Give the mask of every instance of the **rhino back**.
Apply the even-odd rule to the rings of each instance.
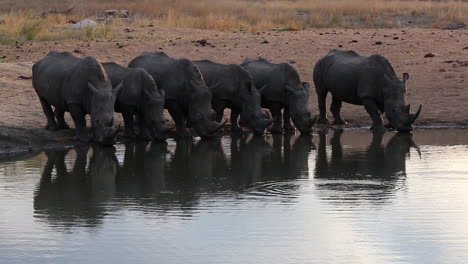
[[[184,67],[185,61],[180,61],[184,59],[175,59],[168,57],[164,52],[146,52],[134,59],[129,64],[129,68],[141,68],[147,71],[154,79],[159,89],[165,90],[165,96],[166,100],[175,100],[179,99],[184,95],[186,76]]]
[[[371,57],[361,56],[353,51],[340,51],[334,50],[318,61],[314,69],[314,81],[318,89],[325,89],[338,99],[353,104],[362,104],[362,98],[369,97],[378,97],[382,88],[382,84],[378,77],[381,73],[381,66]]]
[[[33,69],[33,86],[40,97],[44,99],[50,104],[56,106],[65,106],[68,100],[74,101],[73,98],[67,98],[75,94],[70,92],[70,90],[78,90],[80,87],[80,83],[72,83],[73,75],[80,74],[78,70],[81,59],[74,56],[66,52],[54,52],[49,53],[46,57],[34,64]]]
[[[208,86],[215,86],[217,87],[210,92],[213,94],[213,100],[222,100],[231,101],[239,99],[240,87],[243,82],[247,82],[249,81],[244,74],[242,74],[244,70],[238,65],[232,64],[221,64],[212,62],[210,61],[205,60],[201,61],[194,61],[195,65],[199,68],[205,81]]]

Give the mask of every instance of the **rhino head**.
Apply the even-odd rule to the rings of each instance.
[[[200,75],[187,81],[185,85],[189,94],[189,106],[188,117],[190,122],[195,130],[201,138],[211,138],[217,136],[226,122],[226,120],[222,123],[218,123],[214,121],[214,114],[211,103],[212,97],[207,86]]]
[[[88,87],[90,91],[90,105],[91,125],[94,133],[95,141],[104,145],[111,145],[115,143],[115,137],[119,127],[115,124],[114,115],[114,106],[116,95],[123,85],[122,82],[113,90],[110,81],[107,79],[95,82],[96,86],[89,82],[88,83]]]
[[[163,89],[158,89],[156,84],[153,78],[149,74],[145,73],[143,79],[143,108],[145,127],[149,128],[150,132],[152,138],[158,141],[164,141],[167,137],[168,128],[165,123],[164,112],[164,101],[165,93]]]
[[[312,117],[308,106],[309,90],[309,84],[306,82],[302,82],[301,84],[293,86],[286,85],[285,89],[289,97],[289,102],[290,112],[291,118],[294,124],[301,134],[309,134],[312,132],[312,128],[316,120],[316,117]]]
[[[407,105],[405,97],[406,91],[406,82],[409,78],[409,74],[404,72],[403,77],[403,81],[401,81],[397,78],[393,79],[388,78],[385,74],[384,91],[384,110],[386,117],[394,129],[395,129],[399,132],[410,132],[413,128],[413,124],[420,114],[422,106],[420,104],[418,111],[414,114],[410,113],[410,104]]]
[[[252,131],[256,135],[263,135],[265,128],[269,126],[274,120],[270,118],[265,118],[261,108],[261,96],[260,91],[254,85],[253,81],[250,81],[245,84],[245,87],[241,87],[240,92],[240,96],[242,104],[241,107],[241,118]]]

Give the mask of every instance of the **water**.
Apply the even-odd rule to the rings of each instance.
[[[169,141],[167,145],[117,145],[116,150],[99,148],[47,152],[18,161],[0,163],[0,263],[282,263],[468,263],[468,130],[424,130],[415,132],[412,138],[389,133],[383,138],[373,138],[370,132],[349,130],[305,137],[232,138],[227,136],[218,141]]]

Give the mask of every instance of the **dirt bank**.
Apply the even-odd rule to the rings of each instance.
[[[351,49],[365,55],[380,53],[388,58],[400,76],[404,71],[410,73],[407,99],[415,108],[419,104],[423,104],[423,110],[417,125],[468,125],[468,74],[468,30],[405,29],[365,30],[350,30],[314,29],[288,32],[234,33],[188,29],[170,29],[145,26],[131,29],[121,28],[122,32],[129,32],[126,37],[112,41],[88,41],[42,42],[13,45],[0,45],[0,85],[0,112],[0,126],[5,126],[29,129],[37,129],[46,125],[40,104],[31,86],[31,81],[17,78],[31,75],[30,65],[51,50],[74,51],[77,56],[94,56],[103,61],[114,61],[125,64],[143,51],[164,51],[173,57],[187,57],[193,59],[208,59],[223,63],[239,63],[248,58],[264,57],[274,62],[290,62],[300,73],[303,80],[312,83],[312,69],[315,62],[332,48]],[[363,108],[344,104],[343,115],[350,125],[356,126],[369,125],[370,119]],[[312,88],[309,101],[313,111],[317,112],[316,96]],[[194,41],[206,39],[209,44],[202,46]]]

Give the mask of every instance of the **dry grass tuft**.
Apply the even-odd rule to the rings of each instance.
[[[107,38],[111,35],[110,28],[91,29],[87,28],[83,29],[81,33],[69,32],[64,25],[70,19],[77,20],[88,18],[93,19],[107,9],[128,9],[134,18],[133,25],[137,26],[151,24],[169,27],[182,27],[202,29],[224,30],[241,30],[256,31],[276,29],[285,30],[297,30],[307,27],[372,28],[410,27],[440,27],[454,22],[468,24],[468,0],[439,0],[435,1],[403,0],[200,0],[196,1],[188,0],[139,0],[135,1],[119,0],[99,0],[95,1],[55,0],[34,1],[26,0],[0,0],[0,11],[5,22],[0,28],[0,42],[6,38],[17,38],[25,40],[36,40],[56,38],[61,38],[60,31],[64,37],[89,38]],[[52,9],[65,9],[71,6],[75,6],[70,15],[50,15],[46,18],[34,18],[40,12]]]

